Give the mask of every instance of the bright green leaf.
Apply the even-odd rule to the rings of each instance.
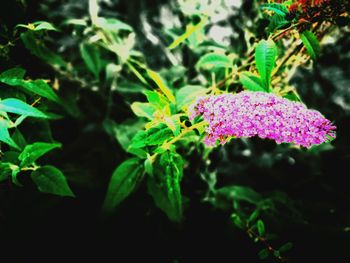
[[[119,165],[113,173],[108,188],[106,196],[104,201],[103,208],[104,212],[110,212],[132,193],[139,184],[143,174],[143,166],[139,158],[133,158],[125,161]]]
[[[157,108],[157,109],[161,110],[165,108],[167,106],[169,106],[169,102],[167,101],[166,97],[157,92],[153,91],[145,90],[144,93],[146,95],[148,102]]]
[[[45,30],[50,31],[50,30],[53,31],[59,31],[54,25],[48,22],[44,21],[37,21],[32,24],[35,26],[34,32],[35,31]]]
[[[10,136],[8,129],[9,125],[7,121],[5,119],[1,119],[1,116],[0,118],[0,142],[2,142],[7,144],[10,146],[19,150],[20,148]]]
[[[4,111],[4,112],[17,114],[40,118],[50,118],[45,114],[39,110],[31,106],[20,100],[12,98],[8,98],[1,101],[0,102],[0,111]]]
[[[21,161],[21,167],[26,167],[32,164],[39,158],[44,155],[48,152],[56,148],[62,147],[61,146],[61,144],[57,143],[36,142],[34,143],[26,146],[23,151],[19,156],[19,160]]]
[[[39,191],[43,192],[57,195],[62,196],[67,196],[74,197],[74,193],[71,190],[64,175],[60,170],[53,166],[48,165],[39,168],[31,173],[31,177],[33,181],[37,186]]]
[[[261,79],[257,76],[249,72],[242,72],[241,74],[240,72],[240,77],[239,79],[244,88],[251,91],[267,91]]]
[[[256,48],[255,55],[255,60],[258,71],[266,89],[268,92],[270,89],[270,81],[272,72],[275,66],[275,61],[277,54],[277,49],[276,44],[272,41],[274,40],[268,39],[270,40],[261,40],[258,44]]]
[[[173,137],[173,133],[172,130],[166,127],[162,128],[158,128],[159,126],[158,127],[157,125],[157,129],[153,129],[153,128],[147,131],[146,145],[150,145],[150,146],[154,145],[158,145],[162,144],[167,140],[172,137]]]
[[[312,59],[315,60],[319,57],[321,53],[321,49],[320,44],[316,36],[311,31],[307,30],[304,30],[300,35],[301,39],[309,54]]]

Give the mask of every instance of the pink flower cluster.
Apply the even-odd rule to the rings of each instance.
[[[244,91],[236,94],[213,95],[199,98],[190,108],[190,114],[192,119],[199,115],[203,115],[204,120],[207,122],[205,143],[209,145],[214,145],[218,139],[223,144],[231,137],[251,137],[255,136],[275,140],[278,144],[283,143],[292,143],[309,148],[310,146],[320,144],[327,141],[332,138],[335,138],[335,131],[336,127],[319,112],[314,110],[307,109],[305,105],[301,103],[288,100],[270,93]]]

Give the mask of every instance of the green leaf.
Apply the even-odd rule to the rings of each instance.
[[[241,72],[240,75],[239,79],[244,88],[251,91],[267,91],[265,86],[261,79],[257,76],[249,72]]]
[[[146,146],[151,146],[163,144],[163,142],[164,142],[172,137],[173,137],[173,133],[171,129],[170,129],[164,124],[160,124],[156,126],[151,128],[146,131],[140,131],[133,137],[132,142],[129,148],[142,148]]]
[[[258,71],[266,89],[268,92],[270,89],[270,81],[273,68],[274,69],[275,65],[275,61],[277,54],[277,48],[273,40],[269,39],[270,40],[261,40],[258,44],[256,48],[255,55],[255,60]]]
[[[260,213],[260,211],[261,210],[257,209],[249,216],[248,221],[250,223],[252,223],[256,221]]]
[[[104,30],[117,33],[122,30],[132,32],[133,30],[133,28],[129,25],[117,19],[113,18],[108,18],[98,17],[96,23],[96,25]]]
[[[264,4],[260,5],[260,9],[264,10],[268,10],[273,12],[278,15],[283,16],[284,16],[289,13],[288,9],[285,5],[276,3],[266,3],[268,4]]]
[[[15,67],[16,68],[12,68],[5,71],[0,74],[0,81],[5,83],[7,82],[11,82],[12,80],[23,79],[25,75],[26,71],[23,68]],[[12,85],[10,84],[9,84],[7,85]]]
[[[174,103],[175,102],[175,98],[172,92],[168,86],[167,87],[166,83],[160,75],[156,72],[149,69],[147,69],[147,73],[150,78],[154,81],[162,92],[167,98],[170,102]]]
[[[307,50],[307,51],[312,59],[315,60],[319,57],[321,52],[321,48],[319,42],[317,38],[311,31],[307,30],[305,31],[303,31],[300,35],[302,41]]]
[[[181,130],[181,126],[180,117],[178,115],[174,115],[170,117],[165,117],[164,120],[169,129],[171,129],[175,137],[179,135]]]
[[[264,236],[265,234],[265,226],[262,220],[258,220],[256,225],[258,230],[258,232],[260,236]]]
[[[156,111],[157,110],[152,104],[148,103],[135,102],[131,104],[131,108],[135,115],[136,115],[140,117],[145,117],[151,120],[154,118],[153,115]]]
[[[110,212],[117,206],[134,191],[139,184],[143,174],[143,166],[139,158],[133,158],[125,161],[119,165],[113,173],[108,188],[106,196],[104,201],[103,208],[104,212]]]
[[[144,163],[144,169],[145,171],[148,175],[153,176],[153,164],[150,158],[148,157],[150,157],[148,154],[147,158]]]
[[[175,222],[181,221],[183,212],[182,211],[182,198],[180,186],[180,182],[182,177],[183,171],[183,162],[182,157],[175,152],[171,151],[167,151],[162,153],[155,163],[154,167],[153,176],[148,177],[148,191],[152,196],[156,205],[167,215],[169,219]]]
[[[35,142],[35,143],[26,146],[23,151],[18,157],[21,162],[21,167],[26,167],[34,163],[35,161],[48,152],[56,148],[60,148],[62,144],[56,143]]]
[[[289,242],[283,245],[279,248],[279,251],[282,253],[286,252],[292,249],[293,247],[293,243]]]
[[[37,32],[29,31],[26,32],[21,34],[20,36],[26,48],[34,55],[41,59],[47,63],[52,65],[55,66],[67,68],[67,64],[62,58],[62,57],[57,54],[53,52],[44,45],[42,41],[39,41],[36,36]]]
[[[275,257],[280,257],[281,253],[280,255],[280,251],[277,250],[276,249],[273,253]]]
[[[11,174],[12,171],[11,166],[13,164],[6,162],[0,162],[0,183],[8,179],[8,178]]]
[[[50,31],[50,30],[53,31],[60,31],[54,26],[52,26],[54,25],[50,23],[45,21],[37,21],[32,24],[35,26],[34,32],[35,31],[45,30]]]
[[[226,55],[224,55],[213,53],[208,53],[210,54],[206,54],[200,58],[196,65],[197,70],[198,69],[211,70],[222,68],[228,68],[232,66],[231,61]]]
[[[170,50],[175,48],[183,42],[190,37],[195,33],[200,30],[205,26],[208,19],[206,17],[202,17],[199,23],[198,23],[194,25],[191,23],[186,26],[186,31],[180,36],[175,39],[174,40],[168,47]]]
[[[33,181],[37,186],[39,191],[43,192],[57,195],[62,196],[67,196],[74,197],[75,195],[71,190],[63,173],[57,168],[51,165],[47,165],[39,168],[31,173],[31,177]]]
[[[165,96],[164,96],[157,92],[153,91],[145,90],[144,93],[146,95],[147,99],[151,105],[152,104],[155,107],[160,110],[164,109],[167,106],[169,106],[169,103]]]
[[[27,143],[23,135],[20,131],[19,129],[15,129],[15,130],[12,136],[13,141],[15,141],[15,143],[21,148],[19,149],[24,149],[24,148],[27,144]]]
[[[255,191],[251,188],[243,186],[239,186],[233,185],[235,186],[228,186],[217,189],[215,194],[219,197],[220,196],[225,198],[229,200],[245,201],[249,203],[257,205],[262,199],[261,195]]]
[[[5,143],[14,148],[20,150],[20,148],[10,136],[8,129],[9,125],[8,121],[5,120],[0,118],[0,142],[1,142]]]
[[[5,111],[3,112],[11,113],[28,116],[40,118],[48,118],[50,117],[39,110],[31,106],[20,100],[12,98],[8,98],[1,101],[0,102],[0,111]]]
[[[165,127],[162,125],[163,126],[158,126],[155,128],[151,128],[151,129],[147,131],[146,145],[150,145],[150,146],[163,144],[165,141],[174,136],[172,130],[167,127]]]
[[[237,227],[241,229],[245,229],[246,226],[245,225],[241,218],[240,218],[238,214],[233,214],[232,213],[231,218],[233,222]]]
[[[258,255],[261,260],[267,259],[269,257],[270,253],[268,249],[266,248],[264,249],[262,249],[258,254]]]
[[[269,16],[269,20],[270,22],[268,27],[267,30],[268,33],[272,33],[276,30],[284,28],[291,24],[291,22],[287,20],[286,20],[285,16],[277,15],[277,14],[270,17]]]
[[[99,79],[99,74],[102,68],[102,62],[100,56],[99,50],[96,45],[89,44],[85,43],[81,43],[80,48],[80,52],[83,59],[87,67],[94,75],[96,79]]]
[[[25,28],[32,31],[39,31],[43,30],[52,31],[60,31],[50,23],[45,21],[35,21],[37,22],[26,24],[28,25],[22,24],[20,24],[16,25],[16,28],[20,27]]]
[[[183,107],[187,107],[193,103],[199,98],[197,97],[204,96],[206,93],[207,89],[201,86],[191,85],[187,85],[178,90],[176,94],[176,99],[177,107],[179,110],[185,108]]]
[[[24,70],[20,68],[13,68],[3,72],[0,76],[0,82],[2,82],[8,85],[21,87],[24,91],[28,92],[31,94],[36,94],[49,100],[59,103],[61,102],[59,98],[50,86],[43,80],[23,80],[23,78],[25,74],[25,70]]]

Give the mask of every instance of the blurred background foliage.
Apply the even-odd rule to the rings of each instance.
[[[277,247],[291,241],[295,247],[287,254],[287,262],[305,262],[323,260],[333,262],[350,260],[347,250],[350,244],[350,195],[348,190],[347,165],[350,159],[349,149],[350,105],[349,81],[350,77],[350,42],[349,25],[338,29],[322,42],[322,54],[317,63],[304,65],[297,70],[290,80],[305,104],[323,113],[337,125],[337,138],[334,142],[307,150],[303,150],[258,139],[235,140],[210,152],[208,158],[202,157],[204,145],[193,146],[187,156],[182,188],[185,199],[185,215],[182,225],[174,225],[154,205],[144,186],[121,205],[112,217],[101,223],[99,216],[107,185],[114,168],[128,156],[117,139],[122,134],[134,133],[144,122],[136,123],[129,104],[145,99],[141,92],[149,88],[133,74],[131,68],[122,66],[123,57],[113,55],[113,47],[123,54],[129,53],[139,61],[144,61],[148,67],[159,72],[175,91],[185,85],[210,86],[212,80],[209,71],[195,69],[195,65],[203,55],[213,50],[229,54],[248,54],[255,40],[264,37],[268,21],[258,9],[259,1],[250,0],[244,1],[227,0],[215,1],[131,0],[101,0],[100,17],[116,18],[126,23],[118,25],[125,28],[126,34],[120,36],[120,47],[89,46],[95,32],[90,28],[88,1],[59,0],[27,1],[13,0],[1,4],[0,71],[19,65],[26,69],[31,78],[49,79],[53,85],[59,83],[59,94],[65,100],[67,117],[51,122],[51,130],[47,127],[40,127],[41,134],[52,133],[52,137],[63,144],[63,150],[47,156],[46,160],[60,167],[68,178],[77,199],[66,199],[39,194],[32,183],[21,174],[25,188],[17,188],[9,184],[0,184],[0,240],[5,243],[4,251],[16,248],[24,254],[12,254],[13,260],[34,259],[44,250],[67,260],[65,254],[80,260],[94,257],[101,260],[110,256],[116,260],[129,249],[135,251],[127,255],[132,259],[142,249],[149,249],[142,257],[155,262],[225,262],[230,261],[259,262],[258,253],[265,245],[251,240],[248,234],[236,227],[231,217],[232,213],[245,217],[258,210],[268,232],[273,234],[271,244]],[[25,30],[14,26],[44,20],[60,28],[60,31],[37,32],[50,50],[60,57],[47,53],[41,60],[27,49],[17,36]],[[167,47],[186,30],[186,25],[199,23],[203,12],[210,12],[210,24],[188,38],[183,48],[170,51]],[[94,57],[97,68],[86,66],[82,58],[83,50],[94,53],[96,47],[100,56]],[[24,133],[38,127],[34,120],[23,124]],[[40,241],[40,250],[35,248],[36,239]],[[279,260],[271,257],[268,261],[274,262]],[[113,78],[116,71],[121,77]],[[130,131],[130,122],[135,131]],[[220,71],[216,77],[221,80]]]

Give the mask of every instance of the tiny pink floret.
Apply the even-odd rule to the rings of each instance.
[[[231,136],[236,138],[257,136],[264,139],[270,139],[275,140],[278,144],[283,143],[291,143],[309,148],[313,145],[317,145],[335,138],[335,126],[319,112],[315,110],[307,109],[305,105],[301,103],[288,100],[270,93],[244,91],[237,94],[212,95],[200,98],[189,108],[191,119],[199,115],[203,115],[204,120],[207,122],[205,143],[208,145],[214,145],[218,139],[223,145]]]

